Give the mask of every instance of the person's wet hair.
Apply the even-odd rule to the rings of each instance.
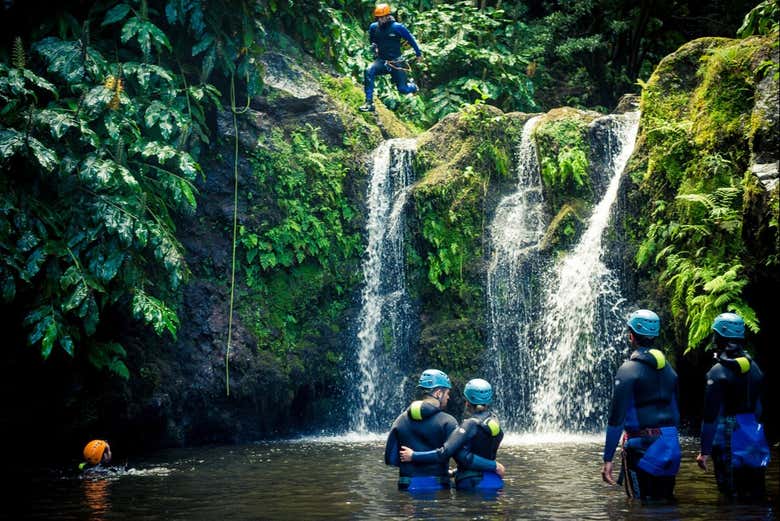
[[[721,335],[717,332],[714,332],[713,335],[715,347],[718,352],[727,351],[738,351],[744,349],[745,340],[741,338],[728,338]]]
[[[632,331],[636,344],[641,347],[652,347],[655,341],[655,337],[651,337],[638,334]]]

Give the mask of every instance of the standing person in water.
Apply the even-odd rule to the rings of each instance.
[[[696,459],[702,470],[708,470],[708,459],[713,458],[716,481],[719,491],[730,498],[736,498],[741,501],[762,500],[765,496],[765,471],[770,459],[769,449],[762,426],[759,422],[762,410],[761,400],[763,375],[759,367],[744,351],[745,324],[743,318],[734,313],[722,313],[716,317],[711,327],[713,331],[713,341],[716,347],[716,363],[707,374],[701,437],[701,450]]]
[[[496,454],[504,435],[497,417],[493,412],[489,411],[489,406],[492,402],[493,392],[491,385],[484,379],[472,379],[465,385],[464,394],[466,401],[466,418],[441,447],[425,452],[417,451],[405,446],[401,447],[400,457],[402,462],[423,463],[447,463],[450,457],[454,457],[458,466],[455,476],[457,489],[475,490],[497,490],[503,488],[504,465],[496,461]]]
[[[374,11],[375,21],[369,27],[369,38],[375,58],[374,62],[364,71],[364,85],[366,102],[359,110],[366,112],[374,112],[374,106],[373,95],[376,75],[390,74],[399,92],[403,94],[410,94],[418,91],[417,86],[411,81],[407,81],[406,70],[406,62],[402,59],[401,46],[402,39],[411,45],[417,57],[421,58],[421,51],[415,39],[404,25],[395,21],[391,13],[390,4],[383,3],[376,5]]]
[[[627,321],[629,342],[634,349],[629,359],[621,365],[616,374],[614,391],[608,423],[603,457],[602,480],[614,486],[612,459],[624,429],[622,449],[622,463],[620,479],[624,481],[627,495],[644,501],[648,499],[672,499],[676,475],[679,469],[681,456],[677,427],[679,423],[678,396],[678,377],[660,350],[651,347],[660,330],[660,321],[656,313],[649,310],[639,310],[632,313]]]
[[[451,385],[449,377],[442,371],[435,369],[427,369],[421,375],[418,382],[420,397],[409,406],[394,422],[389,433],[385,449],[385,464],[399,467],[398,489],[402,490],[426,492],[450,488],[450,481],[447,461],[441,462],[417,463],[401,461],[399,455],[401,446],[407,446],[420,451],[434,450],[441,446],[452,432],[457,428],[457,422],[454,417],[443,411],[449,400]]]

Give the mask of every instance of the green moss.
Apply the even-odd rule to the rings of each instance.
[[[359,124],[363,126],[370,126],[373,132],[380,131],[383,138],[395,138],[412,137],[420,132],[420,130],[402,121],[391,111],[386,108],[380,103],[376,104],[377,113],[360,112],[357,108],[364,103],[365,98],[362,89],[358,88],[350,78],[344,77],[323,76],[320,81],[322,88],[334,98],[341,106],[341,113],[345,116],[343,120],[347,128],[354,128]],[[378,141],[373,141],[372,149],[377,145]]]
[[[712,48],[702,57],[698,74],[700,81],[690,102],[690,113],[692,117],[695,145],[712,150],[723,146],[734,140],[739,140],[744,136],[753,105],[754,80],[752,66],[755,54],[760,45],[757,39],[730,41],[722,46]]]
[[[592,202],[593,194],[588,172],[589,165],[588,156],[588,126],[599,114],[566,108],[552,110],[541,119],[534,133],[546,196],[551,212],[556,213],[568,202],[574,199],[585,199]]]
[[[489,213],[503,194],[514,184],[511,158],[527,116],[506,115],[491,106],[472,106],[461,113],[448,116],[418,139],[418,151],[415,161],[415,169],[420,175],[411,192],[412,209],[408,217],[408,227],[420,233],[409,235],[407,241],[407,275],[410,292],[420,301],[422,320],[420,366],[447,361],[446,366],[453,371],[476,370],[478,357],[484,347],[485,339],[483,279],[483,239]]]
[[[709,333],[709,325],[716,314],[729,309],[738,310],[755,332],[759,326],[743,290],[749,284],[751,267],[755,262],[744,241],[745,202],[756,196],[744,174],[748,169],[751,152],[751,136],[760,126],[753,111],[758,64],[764,61],[771,43],[767,37],[738,40],[707,38],[688,43],[662,61],[646,85],[642,97],[642,118],[635,159],[628,165],[632,180],[640,185],[632,198],[632,205],[639,211],[626,217],[625,227],[633,237],[638,265],[647,269],[645,283],[649,293],[658,295],[658,308],[671,310],[675,338],[689,349],[697,348]],[[771,252],[763,251],[760,256],[771,256]]]
[[[451,377],[472,373],[479,364],[479,356],[484,347],[485,338],[481,333],[484,329],[484,323],[467,318],[451,319],[443,319],[427,324],[423,328],[420,340],[420,345],[425,356],[425,362],[437,367],[446,367],[448,373]]]
[[[562,206],[560,210],[550,223],[546,231],[541,245],[542,249],[553,249],[558,251],[567,249],[573,245],[582,232],[585,224],[586,211],[588,206],[587,202],[582,200],[575,200]]]
[[[238,311],[242,324],[256,337],[259,350],[271,352],[293,382],[295,372],[305,375],[299,380],[322,386],[338,375],[345,345],[339,341],[340,333],[346,330],[347,309],[360,280],[360,256],[362,252],[362,222],[359,216],[359,198],[363,195],[352,188],[365,174],[365,166],[355,156],[365,148],[365,142],[354,149],[330,146],[321,140],[317,129],[306,126],[292,129],[277,128],[261,138],[260,145],[251,155],[252,177],[243,181],[246,188],[241,194],[242,211],[237,256],[239,275],[239,287],[243,288]],[[347,134],[363,135],[368,126],[359,124],[348,127]]]

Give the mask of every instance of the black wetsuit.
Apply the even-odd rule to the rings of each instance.
[[[496,466],[495,461],[497,451],[504,435],[496,415],[488,411],[476,413],[462,422],[458,428],[452,433],[442,447],[435,450],[424,452],[414,451],[413,463],[447,462],[450,457],[454,457],[458,465],[458,470],[456,476],[456,486],[460,489],[489,488],[502,488],[503,482],[495,473]]]
[[[621,478],[625,480],[627,495],[642,498],[671,498],[680,461],[677,428],[679,421],[678,398],[678,376],[659,349],[639,348],[631,354],[630,359],[622,364],[617,371],[604,451],[604,462],[611,461],[622,433],[625,428]],[[664,452],[664,456],[658,459],[658,452]]]
[[[426,399],[414,402],[396,419],[391,428],[385,447],[385,464],[399,467],[399,476],[398,487],[402,490],[419,488],[449,488],[448,462],[436,461],[427,463],[401,462],[399,453],[401,446],[406,446],[416,451],[428,451],[440,448],[458,425],[454,417],[440,409],[437,402]]]
[[[751,440],[740,442],[740,436],[734,437],[735,430],[750,430],[749,424],[757,422],[761,416],[761,392],[763,375],[759,367],[740,349],[720,353],[716,363],[707,374],[704,410],[702,420],[701,451],[703,455],[712,455],[717,485],[722,493],[742,499],[762,499],[765,494],[765,466],[768,461],[768,447],[762,433]],[[742,462],[740,451],[763,455],[753,462]]]

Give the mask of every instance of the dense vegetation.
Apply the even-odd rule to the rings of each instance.
[[[623,93],[638,92],[637,79],[646,80],[660,59],[686,41],[699,36],[733,36],[754,3],[740,0],[695,2],[672,0],[634,3],[599,0],[564,2],[540,0],[475,2],[464,0],[447,3],[403,0],[392,3],[397,19],[408,25],[423,50],[423,61],[412,65],[412,74],[424,88],[420,96],[402,99],[387,89],[382,95],[383,100],[411,118],[429,125],[447,113],[456,111],[464,104],[480,99],[507,111],[516,110],[531,111],[565,105],[612,108]],[[335,4],[327,2],[307,2],[288,12],[279,5],[277,13],[285,28],[316,56],[335,63],[338,69],[362,81],[362,71],[370,58],[364,31],[370,21],[372,4],[363,2],[344,0]]]
[[[640,189],[635,195],[651,208],[629,226],[639,245],[635,261],[640,269],[650,269],[650,278],[658,283],[658,290],[674,321],[678,344],[686,346],[686,351],[702,347],[702,342],[710,336],[710,326],[715,316],[727,308],[739,313],[755,334],[761,329],[756,311],[745,299],[746,287],[778,269],[777,244],[758,249],[750,245],[778,235],[777,195],[772,202],[760,204],[768,211],[761,230],[745,228],[750,221],[750,208],[765,190],[757,189],[757,179],[748,167],[761,154],[760,143],[772,140],[767,122],[772,116],[753,108],[759,96],[758,85],[765,79],[776,84],[778,74],[777,63],[770,60],[772,38],[777,49],[777,25],[768,40],[754,37],[745,40],[703,39],[692,42],[664,60],[646,85],[643,97],[644,138],[637,161],[642,164],[633,173]],[[686,71],[697,80],[692,86],[679,80]]]
[[[222,32],[239,21],[224,18],[228,6],[212,2],[207,9],[188,2],[171,2],[155,7],[143,2],[96,4],[80,19],[66,12],[48,19],[29,34],[14,37],[9,65],[0,64],[0,97],[5,105],[0,115],[0,157],[4,174],[1,181],[2,233],[0,239],[3,298],[21,310],[28,343],[39,348],[45,359],[56,349],[87,356],[92,365],[105,367],[126,378],[129,372],[122,359],[126,350],[101,323],[113,313],[128,311],[160,333],[176,334],[178,323],[176,310],[177,292],[188,271],[179,240],[175,237],[174,214],[194,212],[197,194],[193,184],[200,171],[197,159],[201,146],[210,142],[205,111],[219,101],[219,91],[206,81],[216,65],[225,74],[247,72],[248,59],[234,60],[242,43]],[[205,54],[201,69],[185,74],[182,56]],[[247,30],[245,43],[252,46],[254,31]],[[23,42],[40,37],[28,47]]]
[[[366,37],[373,4],[355,0],[291,2],[144,0],[46,3],[9,0],[0,7],[3,44],[0,48],[0,297],[9,331],[47,359],[70,360],[128,379],[138,376],[157,386],[164,377],[145,366],[133,366],[119,324],[129,315],[168,342],[181,332],[182,289],[193,272],[214,282],[214,293],[228,294],[229,279],[209,263],[188,267],[179,227],[204,203],[197,190],[221,163],[242,171],[236,244],[238,313],[262,359],[257,374],[271,373],[282,403],[338,394],[348,345],[340,345],[360,281],[365,155],[380,138],[374,119],[360,116],[362,70],[370,61]],[[412,74],[422,87],[420,96],[402,97],[381,80],[378,95],[411,128],[435,128],[421,144],[415,171],[424,176],[412,194],[414,236],[407,243],[411,292],[429,312],[422,318],[420,363],[442,363],[460,375],[477,366],[485,341],[483,272],[485,229],[491,208],[511,183],[512,149],[523,119],[510,111],[536,112],[565,104],[609,111],[622,93],[643,89],[643,149],[632,170],[637,208],[652,207],[652,216],[638,211],[629,225],[646,287],[659,307],[672,309],[677,339],[691,349],[700,348],[713,314],[728,307],[741,312],[754,332],[762,326],[750,301],[765,271],[777,271],[777,245],[760,249],[766,237],[777,237],[777,215],[761,221],[755,236],[747,220],[760,192],[747,171],[763,122],[752,113],[755,84],[778,73],[767,51],[777,39],[777,2],[765,1],[745,18],[750,2],[609,2],[496,1],[439,3],[399,1],[393,9],[420,42],[424,60],[412,63]],[[586,125],[598,112],[552,111],[536,132],[542,172],[556,231],[546,243],[560,249],[572,242],[594,196],[585,143]],[[278,120],[254,143],[239,145],[240,128],[271,90],[262,84],[262,51],[293,37],[308,56],[298,56],[333,113],[337,131]],[[733,37],[738,28],[744,40],[712,39],[697,42],[656,65],[681,44],[699,35]],[[392,116],[379,110],[385,136],[410,132]],[[217,233],[233,237],[229,226]]]

